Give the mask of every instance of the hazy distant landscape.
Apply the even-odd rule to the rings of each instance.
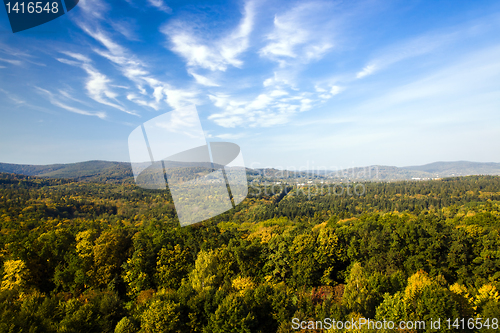
[[[347,180],[370,181],[413,180],[419,180],[472,175],[500,175],[500,163],[485,163],[461,161],[455,162],[439,162],[418,166],[399,167],[378,165],[365,167],[356,167],[348,169],[334,170],[319,170],[304,171],[268,169],[247,169],[249,177],[260,175],[276,179],[293,178],[305,178],[314,176],[335,181]],[[31,165],[0,163],[0,172],[32,176],[54,178],[70,178],[78,180],[113,182],[124,182],[129,183],[133,182],[133,175],[130,163],[124,162],[96,161],[88,161],[79,163],[42,165]]]

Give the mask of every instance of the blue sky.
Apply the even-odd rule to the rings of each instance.
[[[247,167],[272,167],[304,169],[325,168],[330,169],[372,165],[416,165],[439,161],[465,160],[500,163],[500,1],[251,1],[243,2],[209,1],[123,0],[117,1],[81,0],[78,6],[64,16],[40,26],[15,34],[11,32],[6,11],[0,11],[0,162],[35,164],[65,163],[92,160],[128,161],[127,137],[135,127],[165,112],[187,105],[196,105],[208,141],[228,141],[240,144]]]

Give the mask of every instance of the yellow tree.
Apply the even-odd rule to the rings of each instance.
[[[102,233],[100,237],[96,240],[93,248],[95,280],[96,284],[101,287],[106,286],[120,276],[120,272],[122,264],[126,260],[131,241],[129,237],[121,230],[111,230]]]
[[[143,313],[141,317],[141,331],[147,333],[158,333],[181,332],[178,327],[179,325],[179,312],[178,305],[171,300],[163,300],[159,298],[154,298],[151,302],[148,307]]]
[[[348,309],[354,312],[366,315],[369,310],[369,307],[372,300],[372,296],[369,289],[369,283],[368,278],[365,273],[360,263],[356,262],[351,269],[345,288],[342,303],[346,305]]]
[[[4,262],[4,274],[1,286],[2,291],[6,290],[21,289],[26,287],[26,281],[29,275],[29,272],[26,265],[24,261],[20,260],[8,260]]]
[[[164,247],[159,251],[156,269],[157,271],[156,276],[159,287],[177,289],[180,285],[182,278],[186,276],[190,268],[189,253],[187,249],[183,249],[179,244],[176,244],[173,249],[168,249]]]
[[[189,279],[194,290],[199,292],[208,287],[214,285],[218,281],[220,272],[218,270],[219,263],[218,262],[218,251],[211,250],[207,251],[201,250],[198,254],[197,258],[195,262],[195,267],[189,275]]]

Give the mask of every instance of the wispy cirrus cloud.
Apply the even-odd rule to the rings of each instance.
[[[241,19],[235,28],[213,39],[204,34],[203,27],[181,18],[171,21],[159,29],[169,40],[168,48],[179,56],[185,61],[187,73],[192,76],[198,86],[190,89],[180,89],[154,77],[144,62],[119,43],[99,23],[79,22],[80,28],[105,48],[92,47],[92,50],[115,65],[122,75],[134,83],[136,89],[126,89],[126,99],[140,106],[159,110],[163,102],[174,108],[181,107],[189,103],[199,103],[198,95],[205,91],[209,100],[222,111],[213,113],[209,118],[217,124],[224,127],[247,126],[253,127],[283,124],[289,121],[294,113],[310,110],[341,91],[330,91],[330,86],[323,92],[312,91],[308,92],[298,88],[294,79],[294,67],[303,65],[315,59],[320,59],[333,45],[331,38],[332,34],[316,34],[320,29],[327,30],[332,26],[331,19],[321,11],[329,4],[323,2],[300,4],[275,16],[271,33],[265,35],[265,43],[255,55],[276,61],[281,65],[286,57],[287,69],[273,70],[273,76],[265,80],[263,89],[252,97],[243,97],[236,91],[238,86],[230,83],[235,79],[226,77],[222,79],[226,86],[222,88],[209,72],[219,72],[218,79],[230,67],[238,69],[243,66],[242,56],[250,47],[250,37],[256,21],[256,5],[250,1],[245,3]],[[101,83],[111,87],[111,82],[107,82],[103,79]],[[217,87],[218,92],[204,90]]]
[[[100,72],[91,64],[91,60],[86,56],[82,54],[74,53],[65,51],[64,54],[78,61],[76,61],[63,58],[58,58],[57,60],[66,64],[82,68],[88,75],[85,86],[89,97],[101,104],[106,105],[130,114],[137,115],[136,113],[128,110],[116,100],[118,95],[110,89],[109,85],[112,81],[106,75]]]
[[[238,97],[238,92],[232,92],[227,87],[225,92],[209,94],[209,98],[215,106],[221,110],[208,117],[218,125],[226,128],[243,127],[267,127],[284,124],[290,121],[295,114],[310,110],[336,95],[342,90],[339,86],[327,85],[320,91],[308,91],[297,79],[299,73],[308,63],[322,58],[334,45],[333,34],[317,33],[321,31],[329,31],[333,27],[332,18],[325,13],[325,6],[330,10],[331,4],[323,2],[305,3],[300,3],[285,11],[275,15],[271,31],[264,35],[264,45],[258,51],[259,58],[277,62],[279,68],[273,69],[272,75],[263,81],[262,91],[251,98]]]
[[[111,62],[120,72],[124,77],[132,82],[135,87],[135,91],[131,91],[128,87],[121,87],[129,90],[124,94],[125,99],[143,107],[151,108],[155,110],[159,110],[164,102],[174,108],[197,102],[196,98],[197,92],[193,90],[186,91],[175,88],[171,85],[155,77],[148,68],[149,66],[129,49],[123,46],[113,38],[111,33],[107,32],[99,22],[100,18],[93,18],[89,21],[79,21],[78,24],[83,31],[105,48],[93,47],[92,51]]]
[[[268,127],[287,123],[294,114],[312,109],[313,107],[322,103],[322,101],[319,95],[324,93],[310,92],[299,92],[291,90],[277,89],[272,88],[266,91],[249,100],[231,96],[227,94],[212,94],[208,96],[215,106],[222,110],[221,112],[216,112],[208,117],[221,127],[232,128],[239,126],[248,127]]]
[[[46,64],[39,60],[40,56],[40,52],[31,52],[30,48],[26,48],[21,49],[17,47],[10,45],[5,44],[0,41],[0,62],[16,66],[23,66],[29,68],[30,64],[42,67],[46,67]],[[6,65],[1,67],[6,68]]]
[[[22,65],[22,61],[12,59],[8,59],[0,58],[0,62],[9,63],[9,64],[18,66]]]
[[[405,112],[412,117],[426,114],[433,117],[436,109],[443,108],[443,104],[447,105],[446,110],[438,112],[441,116],[445,113],[452,115],[456,113],[456,109],[450,106],[456,103],[460,109],[467,109],[466,104],[475,105],[474,112],[464,113],[470,120],[477,114],[487,112],[486,109],[493,110],[491,106],[483,109],[476,106],[497,101],[500,95],[497,82],[494,78],[500,75],[500,47],[495,46],[473,52],[464,56],[435,72],[427,73],[421,78],[408,84],[394,88],[384,94],[366,102],[362,108],[366,110],[370,110],[401,109],[403,105],[412,107],[405,107],[406,111],[411,108],[413,112]],[[442,98],[445,103],[439,102]]]
[[[26,104],[26,101],[15,94],[12,93],[0,88],[0,91],[4,93],[7,98],[12,102],[17,105],[22,105]]]
[[[193,76],[195,78],[196,82],[204,86],[213,87],[218,87],[219,85],[209,78],[206,77],[195,73],[191,71],[189,71],[189,74]]]
[[[64,99],[64,96],[59,96],[45,89],[38,87],[34,87],[38,92],[44,95],[49,99],[50,103],[54,105],[70,112],[82,115],[91,116],[95,116],[101,119],[106,119],[108,115],[104,112],[95,112],[83,110],[73,106],[67,104],[62,102],[61,100]]]
[[[66,100],[76,102],[85,106],[90,107],[90,103],[87,102],[77,98],[74,96],[75,94],[73,90],[71,89],[65,89],[67,90],[62,89],[58,89],[59,94],[65,98]]]
[[[303,3],[296,6],[284,13],[275,15],[273,27],[272,31],[265,36],[267,41],[265,46],[261,48],[259,52],[261,56],[278,62],[281,68],[294,63],[305,63],[322,58],[334,45],[332,37],[332,33],[323,33],[321,32],[332,31],[333,18],[324,16],[325,10],[332,5],[325,2],[312,2],[308,3]]]
[[[376,55],[367,64],[362,70],[355,74],[358,79],[368,76],[385,69],[396,63],[413,58],[430,54],[440,49],[443,49],[460,40],[476,34],[478,29],[482,29],[481,25],[474,24],[457,27],[450,31],[436,31],[427,33],[387,46],[380,50],[376,50]]]
[[[108,13],[111,7],[106,3],[100,0],[86,0],[78,4],[78,9],[84,12],[83,18],[84,16],[86,20],[103,19],[104,15]]]
[[[172,14],[172,9],[162,0],[148,0],[148,3],[152,6],[160,10],[170,14],[171,12]]]
[[[222,133],[224,134],[219,134],[214,136],[214,137],[225,140],[235,140],[240,139],[247,136],[247,134],[245,133]],[[210,134],[209,137],[212,137]]]
[[[372,64],[373,65],[368,65],[361,70],[361,71],[356,74],[356,78],[362,78],[371,74],[374,73],[377,68],[376,66]]]
[[[140,39],[137,32],[138,28],[135,23],[132,19],[126,19],[128,20],[110,21],[109,23],[112,27],[115,30],[121,34],[130,41],[139,41]]]
[[[249,45],[249,36],[253,28],[255,11],[253,2],[247,2],[244,8],[243,16],[238,26],[235,30],[229,32],[226,36],[213,40],[204,36],[196,35],[194,28],[190,23],[181,20],[177,20],[162,27],[161,31],[168,39],[170,43],[170,49],[182,57],[186,62],[188,67],[194,68],[198,67],[215,71],[225,71],[228,66],[241,67],[243,63],[239,58],[242,53],[246,51]]]
[[[220,126],[228,128],[240,127],[267,127],[284,124],[290,121],[295,114],[302,112],[308,111],[323,104],[328,100],[341,93],[344,88],[336,84],[324,84],[321,86],[316,86],[315,91],[302,91],[299,89],[292,89],[283,85],[270,85],[266,87],[265,91],[250,99],[245,99],[225,93],[220,93],[210,94],[209,97],[212,102],[222,112],[216,112],[208,117]]]

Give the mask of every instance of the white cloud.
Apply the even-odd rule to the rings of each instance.
[[[8,59],[0,58],[0,61],[8,63],[14,65],[18,66],[22,65],[22,62],[18,60]]]
[[[85,14],[84,16],[87,20],[92,19],[102,19],[109,10],[109,6],[107,4],[100,0],[87,0],[79,2],[78,6],[79,10],[83,11]]]
[[[273,29],[267,36],[266,43],[260,52],[261,56],[275,60],[279,63],[288,65],[286,70],[274,70],[273,76],[264,81],[264,90],[258,93],[252,98],[233,98],[240,93],[233,93],[237,86],[226,87],[227,93],[208,96],[215,106],[222,110],[208,117],[221,126],[229,127],[240,126],[268,126],[287,123],[295,113],[312,109],[338,92],[332,91],[331,85],[321,94],[301,92],[296,83],[297,67],[321,57],[333,47],[332,33],[324,34],[317,31],[331,31],[332,19],[324,11],[325,6],[329,7],[328,3],[316,2],[298,5],[282,14],[276,15]],[[225,72],[229,67],[241,68],[243,64],[242,56],[249,48],[256,15],[254,3],[249,1],[245,5],[239,24],[233,29],[215,37],[203,31],[203,26],[197,25],[191,20],[174,19],[169,22],[159,30],[168,38],[170,49],[185,60],[188,73],[192,76],[198,85],[206,87],[219,87],[218,83],[212,79],[211,75],[200,74],[200,69]],[[124,47],[111,38],[111,34],[105,32],[100,26],[80,23],[81,28],[105,48],[93,48],[94,52],[107,59],[117,67],[125,77],[135,83],[136,92],[128,88],[125,95],[127,100],[141,106],[159,110],[163,101],[175,109],[198,101],[199,90],[178,89],[153,77],[145,64]],[[106,78],[95,75],[91,85],[95,90],[94,96],[113,85]],[[118,94],[113,91],[114,95],[105,93],[102,97],[115,104]]]
[[[70,60],[63,58],[56,58],[56,60],[62,63],[73,66],[78,67],[82,64],[76,61]]]
[[[85,102],[81,100],[74,97],[72,93],[69,92],[62,89],[59,89],[58,91],[60,95],[64,97],[65,99],[74,101],[75,102],[89,106],[88,103]]]
[[[221,40],[219,44],[221,48],[220,55],[230,64],[236,67],[239,67],[244,63],[237,57],[249,47],[249,36],[253,28],[254,14],[254,5],[252,2],[248,2],[245,6],[243,17],[238,28],[225,38]]]
[[[452,32],[435,32],[424,34],[384,48],[377,53],[380,53],[373,58],[363,69],[356,74],[356,78],[362,78],[384,69],[398,62],[408,59],[432,53],[438,49],[447,47],[452,43],[462,38],[466,38],[470,34],[472,29],[469,27],[463,28],[463,27]]]
[[[26,101],[22,99],[16,95],[12,93],[0,88],[0,91],[4,93],[6,97],[12,101],[14,103],[18,105],[22,105],[26,104]]]
[[[399,86],[384,94],[364,104],[363,108],[370,111],[394,108],[398,110],[404,105],[411,105],[411,109],[418,110],[423,116],[424,110],[428,110],[430,106],[422,107],[422,103],[427,102],[435,108],[443,108],[443,105],[450,105],[451,101],[455,101],[463,107],[467,99],[473,99],[476,105],[483,103],[498,95],[494,78],[500,74],[500,47],[493,47],[465,55],[461,60],[457,61],[438,71],[426,76],[422,79],[403,86]],[[447,112],[454,113],[454,108],[446,107]],[[474,107],[472,114],[479,111],[481,107]],[[444,111],[437,112],[442,115]]]
[[[198,92],[194,90],[187,90],[175,88],[169,84],[157,79],[148,71],[147,66],[130,51],[113,40],[106,33],[99,29],[91,29],[86,25],[82,23],[80,25],[84,31],[104,46],[107,50],[93,49],[94,52],[107,59],[117,66],[123,76],[134,82],[140,96],[134,93],[129,92],[126,96],[127,100],[131,101],[141,106],[149,107],[155,110],[159,110],[163,101],[173,108],[176,108],[197,102],[196,96]],[[100,81],[95,81],[96,86]]]
[[[274,21],[275,31],[268,35],[269,44],[261,49],[261,55],[269,57],[289,57],[294,58],[298,55],[294,52],[294,47],[298,45],[303,44],[308,41],[309,34],[304,30],[297,27],[294,23],[275,17]]]
[[[312,107],[312,105],[313,101],[311,99],[305,98],[301,100],[301,104],[300,109],[301,112],[310,110]]]
[[[115,97],[119,96],[109,88],[109,84],[111,81],[106,75],[100,72],[90,64],[91,60],[84,55],[70,52],[63,52],[68,56],[80,61],[80,62],[69,60],[62,58],[56,60],[66,64],[81,67],[88,75],[85,87],[88,93],[89,97],[99,103],[112,107],[129,114],[137,115],[135,112],[127,110],[124,106],[119,104]]]
[[[106,119],[107,117],[106,113],[102,112],[94,112],[86,111],[67,105],[55,100],[51,100],[51,103],[59,107],[71,112],[83,115],[91,116],[95,116],[101,119]]]
[[[367,65],[367,66],[363,68],[363,70],[357,73],[356,78],[362,78],[369,75],[373,73],[376,69],[375,65]]]
[[[334,85],[331,87],[330,94],[334,96],[338,94],[342,91],[342,88],[340,86]]]
[[[189,27],[179,26],[174,28],[170,25],[168,29],[169,30],[163,29],[163,33],[168,35],[172,44],[172,51],[173,51],[181,56],[187,61],[187,65],[193,67],[199,67],[214,70],[219,70],[223,71],[226,70],[228,62],[222,58],[218,52],[205,45],[202,45],[192,33],[188,31]]]
[[[125,48],[121,47],[118,43],[115,42],[100,29],[91,30],[87,25],[81,24],[81,28],[89,35],[106,47],[109,51],[110,60],[117,62],[121,64],[126,63],[126,57],[125,59],[126,52]]]
[[[191,71],[190,72],[190,73],[195,79],[198,83],[205,86],[218,87],[219,85],[208,78],[204,76],[200,75],[197,74]]]
[[[148,2],[151,6],[155,7],[160,10],[170,14],[171,12],[172,14],[172,9],[162,0],[148,0]]]
[[[40,57],[39,52],[32,52],[29,48],[23,47],[23,50],[4,44],[0,41],[0,54],[3,54],[0,61],[6,62],[12,65],[21,66],[28,63],[43,67],[46,67],[46,64],[32,60]],[[31,54],[31,52],[35,54]],[[7,66],[3,66],[4,68]]]
[[[269,92],[258,94],[253,100],[240,100],[232,98],[228,95],[223,94],[213,95],[209,95],[209,97],[216,107],[222,109],[222,112],[214,113],[208,117],[220,126],[232,128],[237,126],[260,127],[267,127],[287,123],[295,113],[310,110],[315,105],[316,101],[307,97],[309,93],[301,93],[297,95],[290,96],[288,92],[281,90],[272,90]]]
[[[317,92],[303,92],[291,90],[269,88],[267,91],[259,94],[254,98],[249,100],[241,99],[232,96],[228,94],[213,94],[209,95],[210,99],[217,108],[221,109],[221,112],[217,112],[208,117],[220,126],[232,128],[237,126],[248,127],[267,127],[275,125],[284,124],[290,121],[295,114],[302,112],[311,110],[325,103],[325,101],[340,93],[344,89],[337,85],[328,84],[324,88],[318,85],[315,87]]]
[[[195,91],[193,91],[178,89],[171,87],[164,88],[164,92],[166,95],[166,101],[171,107],[175,109],[194,104],[198,104],[196,97],[199,94]]]
[[[66,51],[64,51],[60,52],[68,56],[85,63],[89,63],[92,61],[87,56],[77,53]]]
[[[116,32],[117,31],[131,41],[139,41],[140,39],[137,34],[136,32],[137,28],[135,24],[131,22],[131,18],[129,18],[125,21],[126,20],[114,21],[110,21],[109,23],[113,28]]]
[[[37,87],[35,87],[38,91],[46,95],[48,98],[51,104],[52,104],[73,113],[89,116],[95,116],[101,119],[106,119],[107,117],[106,113],[104,112],[94,112],[82,110],[78,108],[65,104],[58,100],[56,96],[54,94],[47,90]]]
[[[334,85],[330,84],[324,85],[325,84],[321,85],[317,85],[316,84],[315,89],[318,94],[318,97],[324,100],[327,100],[340,93],[343,91],[343,88],[337,85],[333,84]]]
[[[263,82],[263,86],[266,87],[270,86],[270,85],[274,84],[275,80],[274,81],[274,77],[272,77],[267,79]]]
[[[110,81],[107,76],[99,72],[92,67],[93,66],[85,65],[83,67],[89,76],[85,86],[91,98],[103,104],[108,105],[114,107],[123,111],[123,108],[113,103],[108,102],[105,98],[112,99],[116,99],[117,94],[113,92],[109,89],[108,84]]]
[[[278,72],[274,72],[274,73],[273,77],[267,78],[269,79],[264,80],[263,85],[264,87],[268,87],[276,85],[286,85],[291,87],[294,88],[289,77],[291,75],[288,73]]]
[[[259,52],[261,56],[278,62],[282,68],[293,63],[307,63],[313,60],[322,58],[333,46],[332,37],[332,33],[322,33],[322,31],[331,31],[331,18],[326,18],[324,13],[325,9],[329,7],[329,4],[324,2],[314,2],[310,3],[302,3],[288,11],[280,15],[275,16],[273,29],[267,36],[267,43]]]
[[[225,133],[223,134],[215,135],[215,137],[226,140],[234,140],[242,138],[246,136],[246,134],[242,133],[232,134],[234,133]]]
[[[287,95],[290,94],[286,91],[279,89],[275,89],[277,90],[273,90],[270,94],[270,96],[274,97],[278,97]]]
[[[253,27],[254,15],[254,6],[252,2],[248,2],[245,6],[243,16],[238,27],[232,32],[223,38],[212,40],[212,39],[195,35],[193,27],[188,23],[180,21],[176,21],[165,26],[160,30],[169,38],[171,45],[171,50],[184,58],[189,67],[198,67],[208,69],[213,71],[217,70],[221,71],[225,71],[228,66],[241,67],[243,63],[238,57],[245,52],[249,45],[248,39]]]
[[[268,105],[273,99],[272,97],[266,94],[260,94],[250,103],[248,104],[247,108],[250,109],[257,109],[257,110],[266,108]]]

